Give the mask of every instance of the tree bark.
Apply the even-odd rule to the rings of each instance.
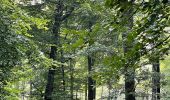
[[[48,76],[48,78],[45,92],[45,100],[52,100],[52,94],[54,86],[53,87],[54,83],[54,80],[55,70],[49,69]]]
[[[125,77],[125,99],[128,100],[135,100],[135,83],[134,76],[135,78],[134,73],[135,73],[134,69],[125,68],[130,71],[128,72],[126,72]]]
[[[89,76],[88,79],[88,100],[94,100],[96,96],[96,91],[95,84],[95,80],[92,79],[92,76]],[[94,59],[92,57],[88,56],[88,69],[89,75],[91,75],[92,67],[94,64]]]
[[[152,81],[152,100],[160,100],[160,66],[159,59],[153,63],[152,72],[153,72]]]
[[[53,15],[55,15],[53,27],[52,32],[53,33],[52,38],[53,44],[56,46],[51,46],[50,57],[50,58],[54,60],[58,60],[61,61],[61,60],[57,54],[59,54],[63,51],[57,49],[60,47],[61,47],[60,40],[60,28],[62,21],[66,20],[66,18],[68,18],[70,16],[74,9],[74,7],[71,7],[69,11],[68,12],[67,10],[65,15],[63,15],[64,7],[63,0],[57,0],[55,14]],[[44,99],[47,100],[52,100],[52,94],[54,86],[54,82],[55,68],[56,70],[55,66],[51,66],[53,67],[49,69],[47,83],[45,92],[45,96]],[[62,71],[62,77],[64,77],[64,69],[62,68],[61,67]],[[65,85],[65,81],[63,78],[63,86]],[[64,90],[66,89],[64,88],[63,88]]]
[[[29,84],[30,82],[29,86],[30,84],[30,91],[29,98],[32,99],[32,95],[33,97],[32,92],[33,89],[32,84],[32,80],[30,80]]]
[[[87,100],[87,77],[85,80],[85,100]]]
[[[136,100],[135,97],[135,78],[134,80],[135,74],[135,67],[134,69],[133,64],[130,64],[131,60],[137,60],[135,59],[131,59],[127,58],[126,62],[124,63],[126,63],[124,67],[125,67],[125,100]],[[123,23],[125,23],[125,24],[129,31],[130,30],[131,30],[133,26],[133,11],[133,7],[130,8],[124,12],[123,17],[124,15],[123,19]],[[128,42],[124,41],[124,45],[123,44],[124,52],[125,56],[126,56],[128,52],[129,52],[132,47],[133,44],[131,43],[132,44],[128,44],[126,43]],[[123,39],[124,40],[126,40],[128,35],[130,33],[125,33],[122,35]],[[131,3],[132,6],[133,4],[134,0],[132,0]],[[127,0],[126,0],[125,2],[131,2]],[[129,16],[132,16],[132,17],[129,18]]]
[[[93,58],[94,56],[93,52],[90,56],[89,54],[87,58],[88,60],[88,76],[89,74],[88,79],[88,100],[95,100],[96,96],[96,89],[95,84],[96,86],[96,81],[92,78],[91,74],[92,70],[92,68],[94,65],[94,60],[96,59]],[[89,24],[88,28],[89,26],[89,32],[92,32],[92,26],[93,24],[90,20]],[[89,46],[93,44],[92,43],[90,39],[89,42]]]
[[[73,77],[74,73],[73,70],[74,72],[72,61],[72,59],[68,60],[70,61],[70,88],[71,100],[74,100],[74,95],[73,91],[74,93],[74,87],[73,89],[74,85],[74,75]]]
[[[63,88],[63,92],[65,92],[65,72],[64,65],[61,65],[62,77],[62,82]],[[61,62],[64,63],[63,50],[61,50]]]
[[[52,39],[54,40],[51,40],[55,42],[52,42],[56,45],[55,46],[51,46],[50,57],[51,59],[56,60],[57,60],[57,55],[58,57],[57,53],[57,50],[60,43],[59,38],[59,34],[60,26],[62,19],[61,21],[62,17],[62,12],[63,8],[62,10],[63,7],[62,0],[59,0],[56,5],[55,18],[53,27],[53,31],[51,32],[53,32]],[[48,76],[47,83],[45,91],[45,95],[44,99],[47,100],[52,100],[52,94],[54,87],[54,82],[55,70],[55,66],[52,66],[52,68],[50,68],[48,72]]]

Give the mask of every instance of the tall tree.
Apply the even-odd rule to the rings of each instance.
[[[89,55],[88,56],[88,75],[89,73],[88,80],[88,100],[94,100],[96,97],[96,86],[94,85],[96,85],[95,82],[95,81],[92,77],[93,68],[94,64],[94,54],[92,55],[93,54]],[[89,23],[89,32],[92,32],[92,25],[93,25],[90,21]],[[89,40],[89,45],[92,45],[93,41],[92,43],[93,40]]]
[[[62,44],[61,46],[60,31],[61,25],[64,20],[71,15],[71,14],[74,9],[74,7],[72,7],[67,11],[65,12],[67,13],[63,13],[66,8],[68,8],[64,5],[64,1],[62,0],[57,0],[56,3],[56,8],[54,14],[54,22],[52,30],[52,34],[53,33],[51,38],[53,42],[53,46],[51,46],[50,57],[51,59],[61,61],[59,62],[63,62],[63,57],[62,59],[63,54],[63,51],[61,50]],[[49,70],[48,74],[48,78],[45,92],[45,100],[52,100],[52,95],[54,87],[54,78],[55,74],[56,66],[52,66]],[[63,66],[61,66],[61,69],[63,73],[62,76],[63,78],[64,73]],[[63,80],[63,85],[65,84]],[[62,55],[60,55],[61,53]]]
[[[55,46],[51,46],[50,57],[51,58],[54,60],[57,60],[57,57],[60,57],[56,54],[59,54],[57,50],[58,50],[60,43],[59,37],[60,35],[59,36],[60,32],[60,28],[62,20],[63,12],[63,2],[62,0],[58,0],[56,4],[56,8],[55,12],[54,16],[55,15],[53,28],[52,31],[53,33],[52,38],[54,42]],[[50,68],[48,74],[48,78],[45,92],[45,96],[44,99],[47,100],[52,100],[52,95],[54,87],[54,79],[56,66],[52,66],[52,68]]]
[[[128,57],[126,61],[124,68],[125,66],[125,99],[128,100],[135,100],[135,67],[134,69],[133,64],[129,64],[130,60],[129,62]],[[129,9],[124,11],[123,14],[124,12],[123,17],[124,15],[123,19],[123,23],[125,23],[125,25],[128,29],[129,32],[132,30],[133,24],[133,6],[134,0],[131,0],[130,2],[128,0],[125,1],[127,5],[128,3],[129,2],[130,4],[131,5],[132,5]],[[127,55],[129,51],[132,47],[133,44],[132,43],[128,44],[127,43],[126,41],[123,41],[124,43],[123,42],[124,46],[123,44],[124,53],[125,57]],[[122,36],[123,40],[127,40],[127,37],[129,33],[124,33],[123,34]],[[131,16],[130,18],[127,16]],[[132,60],[134,59],[129,59]]]

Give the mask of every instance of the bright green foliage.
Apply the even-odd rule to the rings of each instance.
[[[36,18],[30,16],[24,11],[18,7],[15,3],[8,0],[1,0],[0,3],[0,82],[0,90],[1,88],[0,94],[0,98],[3,99],[3,98],[9,100],[15,100],[17,99],[13,99],[18,96],[19,91],[14,89],[9,89],[11,88],[6,86],[10,86],[11,82],[18,80],[23,80],[19,77],[26,78],[30,73],[31,69],[29,68],[26,72],[22,70],[22,68],[19,68],[24,64],[28,64],[28,61],[35,60],[33,61],[37,60],[44,59],[40,57],[38,59],[38,55],[40,55],[40,53],[33,41],[28,38],[32,37],[34,37],[27,32],[31,30],[33,25],[38,25],[36,26],[40,29],[46,28],[45,27],[47,21],[42,19]],[[15,96],[11,93],[17,94],[17,96]],[[25,70],[28,68],[24,67],[23,68]],[[37,62],[40,63],[40,61]],[[26,76],[23,75],[26,74]],[[5,96],[9,95],[8,96],[8,97]],[[11,97],[13,98],[8,98]]]
[[[60,29],[60,42],[61,47],[56,51],[58,55],[57,56],[63,60],[55,60],[49,59],[50,46],[55,46],[57,45],[52,43],[57,40],[51,38],[54,20],[56,5],[56,1],[52,0],[47,0],[41,4],[33,5],[29,4],[29,0],[21,0],[24,4],[19,4],[10,0],[0,0],[0,91],[0,98],[8,100],[18,100],[21,94],[25,95],[30,92],[29,97],[30,100],[43,100],[45,88],[47,81],[47,71],[50,66],[56,66],[55,84],[53,96],[54,100],[58,97],[61,98],[70,98],[71,94],[71,86],[73,85],[74,96],[78,90],[78,93],[84,93],[87,88],[87,77],[92,76],[97,82],[96,87],[108,85],[110,89],[116,89],[120,90],[124,87],[121,82],[119,85],[119,81],[123,81],[121,77],[124,73],[124,66],[127,65],[136,69],[136,80],[139,81],[136,88],[142,88],[146,85],[148,85],[147,89],[150,89],[149,85],[151,73],[147,70],[140,70],[141,66],[151,62],[158,58],[163,59],[167,53],[169,55],[169,33],[164,29],[170,25],[170,8],[166,0],[137,0],[133,3],[127,1],[134,1],[132,0],[63,0],[64,7],[63,15],[67,15],[70,9],[74,9],[66,19],[62,21]],[[92,71],[89,76],[87,72],[87,56],[93,54],[95,55],[91,56],[96,60]],[[131,30],[127,29],[128,22],[133,16],[133,26]],[[129,16],[125,16],[124,14],[127,10],[133,8],[133,15]],[[124,43],[131,48],[128,52],[124,53],[123,49]],[[61,74],[61,65],[64,69],[64,78]],[[123,38],[123,35],[128,32],[127,38]],[[65,82],[65,86],[62,85],[64,80]],[[65,91],[61,89],[65,87]],[[144,74],[146,74],[146,78]],[[60,87],[62,88],[55,88]]]

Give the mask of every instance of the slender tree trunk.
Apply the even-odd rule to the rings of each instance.
[[[133,66],[130,66],[134,64],[125,64],[125,72],[126,70],[125,75],[125,99],[128,100],[135,100],[135,79],[134,81],[135,74],[135,70]],[[132,6],[131,8],[125,11],[124,14],[124,21],[126,22],[124,22],[128,29],[129,30],[131,30],[133,26],[133,8]],[[130,50],[132,46],[132,44],[127,44],[127,42],[125,41],[124,44],[124,48],[123,46],[124,50],[124,54],[126,55]],[[124,33],[123,36],[123,40],[127,40],[125,39],[127,39],[128,33]],[[131,61],[130,62],[131,58],[129,61],[128,59],[126,63],[130,63]],[[133,5],[134,0],[132,0],[131,2],[132,4],[130,5]],[[124,2],[129,2],[128,0]],[[129,16],[132,16],[132,17],[129,18]]]
[[[87,59],[88,57],[88,75],[91,75],[89,76],[88,77],[88,100],[95,100],[96,96],[96,86],[95,88],[96,81],[92,78],[91,74],[92,70],[92,68],[94,65],[94,60],[96,60],[92,57],[94,57],[93,53],[92,55],[88,55]],[[89,32],[92,32],[92,22],[89,22]],[[89,46],[92,45],[91,41],[89,41]]]
[[[109,90],[109,95],[107,100],[110,100],[111,95],[110,91],[110,87]]]
[[[102,85],[101,96],[101,100],[102,100],[103,94],[103,87]]]
[[[24,91],[25,89],[25,82],[23,81],[21,82],[22,90]],[[25,94],[23,91],[22,96],[22,98],[20,99],[25,100]]]
[[[32,89],[33,89],[32,85],[32,81],[30,80],[29,84],[30,82],[30,91],[29,98],[32,99]]]
[[[109,94],[108,92],[109,95],[107,100],[111,100],[111,93],[112,85],[110,80],[109,78],[107,85],[108,85],[108,88],[109,92],[108,90]]]
[[[63,88],[63,92],[65,92],[65,74],[64,65],[61,65],[62,75],[62,82]],[[64,63],[63,50],[61,50],[61,62]]]
[[[152,71],[153,72],[152,83],[153,87],[152,85],[152,100],[160,100],[160,64],[158,59],[157,62],[156,60],[153,64]]]
[[[152,71],[154,75],[152,77],[152,86],[153,84],[152,89],[152,100],[160,100],[160,66],[159,57],[157,58],[155,58],[152,65]],[[160,2],[160,0],[155,0],[155,2],[159,4]],[[169,0],[164,0],[168,3]]]
[[[88,77],[88,100],[94,100],[96,95],[95,81],[96,80],[93,80],[91,76]],[[94,59],[92,57],[88,56],[88,70],[89,74],[90,76],[91,75],[92,67],[94,64]]]
[[[74,92],[73,94],[74,90],[73,86],[74,88],[74,79],[73,72],[74,74],[73,70],[74,71],[73,66],[72,62],[73,63],[71,58],[70,60],[70,83],[71,81],[70,85],[71,99],[72,100],[74,100]]]
[[[85,100],[87,100],[87,79],[86,77],[85,86]]]
[[[58,57],[57,52],[57,50],[60,43],[59,38],[59,33],[61,21],[62,15],[62,9],[63,7],[62,0],[59,0],[56,5],[55,17],[55,21],[53,26],[53,30],[52,41],[54,41],[53,44],[54,42],[55,46],[51,46],[50,57],[51,59],[56,60],[57,60],[57,55]],[[52,100],[52,94],[54,87],[54,82],[55,70],[55,66],[51,66],[53,67],[49,69],[48,74],[47,84],[46,86],[45,95],[44,99],[47,100]]]

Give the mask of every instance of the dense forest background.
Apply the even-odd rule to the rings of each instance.
[[[170,46],[170,0],[0,0],[0,100],[170,100],[170,58],[169,54]]]

